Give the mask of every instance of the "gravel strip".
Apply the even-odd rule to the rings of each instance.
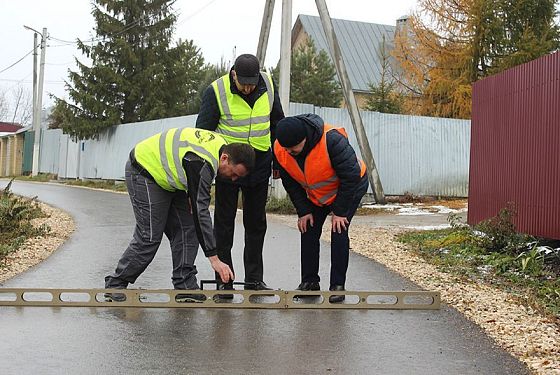
[[[351,247],[353,251],[376,261],[427,290],[440,291],[443,302],[457,309],[466,317],[481,327],[496,343],[528,366],[534,374],[560,375],[560,326],[550,319],[518,303],[514,296],[490,285],[463,280],[441,271],[418,256],[407,250],[405,245],[397,242],[394,236],[404,230],[395,228],[374,228],[362,225],[352,225],[350,232]],[[295,216],[269,215],[287,225],[297,228]],[[330,226],[325,224],[323,228],[323,241],[330,242]]]

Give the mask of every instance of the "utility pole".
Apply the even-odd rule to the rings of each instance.
[[[38,37],[37,33],[34,33],[33,56],[33,78],[32,111],[32,123],[34,131],[36,130],[35,127],[35,117],[37,98],[37,48],[38,44],[37,43]]]
[[[292,13],[292,0],[282,0],[281,29],[281,33],[279,73],[279,88],[278,86],[280,101],[284,112],[287,117],[290,113],[289,111],[290,87],[291,57],[291,35]],[[272,179],[271,188],[272,186],[271,194],[273,197],[278,199],[285,198],[287,195],[279,178],[275,179]]]
[[[281,37],[280,60],[280,67],[279,88],[280,100],[285,114],[289,115],[290,82],[291,60],[291,32],[292,10],[292,0],[283,0],[282,3]]]
[[[259,40],[257,48],[257,52],[256,56],[259,61],[260,66],[260,70],[264,70],[265,59],[272,19],[275,0],[266,0],[265,7],[263,14],[262,22]]]
[[[345,66],[341,52],[327,7],[325,0],[316,0],[317,7],[329,47],[330,53],[343,89],[343,93],[362,156],[367,167],[368,171],[368,179],[372,189],[375,201],[380,204],[385,204],[386,200],[374,159],[363,125],[363,123]]]
[[[24,25],[24,28],[34,32],[34,53],[33,100],[33,120],[34,138],[33,153],[32,176],[36,176],[39,172],[40,137],[41,131],[41,113],[44,76],[44,71],[46,47],[47,28],[43,28],[43,32],[41,33],[30,27]],[[36,56],[37,34],[41,34],[41,54],[40,69],[38,82],[38,86],[37,88],[36,67]]]

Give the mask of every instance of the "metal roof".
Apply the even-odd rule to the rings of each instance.
[[[356,91],[370,91],[369,83],[378,84],[381,76],[380,51],[384,34],[386,50],[392,50],[394,43],[395,26],[338,19],[332,19],[333,26],[337,37],[352,87]],[[324,49],[330,57],[328,46],[321,22],[320,17],[300,14],[292,31],[296,30],[299,21],[303,29],[310,37],[319,51]]]
[[[0,132],[11,133],[13,133],[21,129],[22,129],[22,126],[20,124],[16,123],[4,122],[0,122]]]

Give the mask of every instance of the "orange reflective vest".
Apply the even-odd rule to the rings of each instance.
[[[335,200],[340,182],[331,164],[327,148],[326,137],[327,132],[335,130],[347,138],[347,134],[344,128],[340,128],[325,124],[321,139],[308,154],[305,160],[304,167],[305,173],[302,171],[294,157],[291,156],[276,140],[274,146],[274,152],[278,162],[294,180],[298,182],[306,191],[308,197],[316,206],[325,206],[329,205]],[[365,163],[362,160],[358,159],[361,169],[360,176],[364,176],[366,169]]]

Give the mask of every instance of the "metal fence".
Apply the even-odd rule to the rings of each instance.
[[[560,239],[560,154],[558,150],[560,139],[560,52],[556,52],[476,82],[473,87],[473,121],[470,170],[471,192],[469,202],[468,223],[473,224],[494,216],[511,202],[515,205],[516,215],[513,220],[518,231],[542,237]]]
[[[470,121],[402,115],[383,114],[375,112],[361,111],[365,129],[386,195],[401,195],[405,194],[464,197],[468,196],[468,179],[470,136]],[[124,166],[130,151],[137,142],[166,129],[177,127],[194,127],[197,115],[188,116],[115,126],[100,136],[98,140],[74,142],[59,130],[45,130],[41,140],[40,172],[57,174],[61,178],[114,179],[119,180],[124,179]],[[291,103],[289,114],[316,113],[328,123],[345,127],[349,135],[350,142],[360,156],[355,134],[347,110],[338,108],[322,108],[307,104]]]

